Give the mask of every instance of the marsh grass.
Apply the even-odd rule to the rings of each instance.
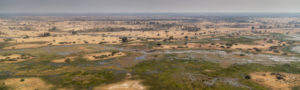
[[[37,58],[31,59],[33,60],[12,64],[0,64],[0,66],[5,67],[0,69],[1,71],[26,72],[21,75],[34,75],[38,77],[42,77],[45,81],[56,86],[56,88],[66,88],[85,89],[89,89],[95,86],[106,84],[113,83],[121,81],[125,78],[125,74],[129,72],[138,77],[133,78],[143,80],[143,84],[149,87],[150,90],[203,90],[201,89],[210,90],[247,90],[250,88],[235,86],[218,80],[211,86],[206,85],[205,82],[209,81],[213,78],[236,78],[240,81],[237,82],[254,89],[259,90],[265,90],[268,89],[252,81],[244,78],[252,72],[283,72],[300,74],[300,62],[292,62],[291,64],[275,65],[269,65],[269,66],[258,64],[235,64],[225,68],[219,66],[219,64],[207,61],[195,59],[188,59],[184,60],[180,59],[174,59],[174,57],[177,57],[176,54],[159,54],[152,56],[156,58],[155,60],[146,60],[139,63],[134,66],[125,69],[121,67],[113,68],[105,68],[109,66],[104,66],[98,65],[95,63],[105,62],[109,62],[109,64],[116,63],[113,61],[124,59],[120,58],[111,59],[103,61],[89,61],[83,58],[82,56],[89,53],[95,53],[105,51],[120,51],[117,49],[100,50],[96,50],[89,52],[83,52],[75,53],[68,56],[76,56],[75,61],[67,63],[59,64],[55,64],[50,61],[56,58],[65,57],[54,53],[48,53],[39,49],[34,49],[33,52],[23,53],[26,54],[33,55]],[[125,52],[128,54],[126,57],[136,56],[136,53],[130,52]],[[0,85],[0,89],[3,88],[8,88]],[[154,46],[158,42],[153,42]],[[60,69],[59,72],[55,70]],[[45,71],[51,71],[49,72],[43,72]]]
[[[99,71],[82,71],[70,73],[65,73],[60,75],[54,76],[43,77],[44,80],[52,84],[56,85],[56,87],[65,88],[72,88],[80,90],[84,89],[88,89],[95,86],[99,85],[112,83],[120,81],[122,81],[125,77],[126,72],[125,71],[111,70],[101,70]]]
[[[2,42],[0,42],[0,49],[4,48],[4,47],[16,45],[15,43]]]
[[[149,90],[191,90],[196,89],[203,90],[201,89],[210,90],[239,90],[243,89],[248,90],[249,88],[233,86],[228,84],[221,81],[217,81],[213,86],[208,86],[203,82],[208,81],[212,78],[217,77],[226,77],[235,78],[239,79],[239,83],[256,90],[266,90],[268,89],[252,81],[244,78],[252,72],[280,72],[295,73],[300,74],[300,63],[294,62],[290,64],[277,65],[267,66],[259,64],[234,64],[229,67],[225,68],[220,67],[218,64],[210,62],[199,60],[176,60],[162,59],[160,60],[149,60],[141,63],[131,68],[133,73],[139,76],[138,78],[142,79],[145,85],[150,86]],[[208,69],[211,72],[207,72]]]
[[[230,37],[221,36],[213,38],[216,39],[220,39],[218,40],[214,40],[211,38],[207,38],[199,40],[194,40],[190,42],[201,43],[207,43],[205,44],[210,43],[218,43],[222,42],[231,43],[235,43],[250,44],[254,44],[254,40],[255,41],[260,39],[253,39],[241,36],[239,37]]]
[[[270,34],[274,39],[278,40],[287,41],[289,37],[290,39],[291,37],[281,33],[270,33]]]
[[[9,87],[6,86],[5,83],[0,83],[0,90],[9,90]]]

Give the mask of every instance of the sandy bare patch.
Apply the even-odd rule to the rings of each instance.
[[[126,54],[122,52],[114,52],[116,53],[110,52],[102,52],[100,53],[88,54],[83,57],[91,61],[100,60],[109,59],[119,57],[127,55]]]
[[[0,82],[2,82],[9,87],[10,87],[14,90],[38,90],[36,89],[41,90],[51,90],[49,89],[53,87],[53,85],[48,84],[44,82],[44,81],[39,78],[10,78],[12,79],[7,79]]]
[[[3,63],[14,63],[26,61],[28,59],[32,58],[32,57],[24,55],[16,54],[11,54],[13,55],[4,56],[0,55],[0,62]]]
[[[46,46],[48,46],[48,44],[19,44],[17,45],[5,47],[2,49],[19,49],[32,48],[36,48]]]
[[[66,45],[83,44],[97,44],[101,43],[106,44],[120,44],[121,42],[119,37],[112,37],[98,36],[82,35],[60,35],[56,36],[42,37],[25,38],[27,39],[22,38],[18,38],[11,42],[47,42],[52,44],[53,45]]]
[[[6,42],[1,38],[0,38],[0,42]]]
[[[253,52],[258,52],[270,54],[280,55],[284,53],[284,52],[279,49],[274,49],[278,51],[276,53],[274,50],[270,50],[271,47],[275,47],[282,46],[282,42],[281,44],[274,43],[270,43],[254,44],[239,44],[237,43],[229,45],[225,43],[204,43],[206,44],[198,43],[188,43],[184,45],[175,45],[175,44],[155,46],[154,49],[206,49],[223,50],[239,50]]]
[[[260,84],[268,87],[272,89],[273,90],[291,90],[291,88],[296,86],[300,86],[300,75],[296,74],[280,73],[263,72],[254,72],[256,73],[251,73],[250,76],[251,76],[251,80],[252,80]]]
[[[56,63],[62,63],[71,62],[75,61],[75,56],[71,56],[73,57],[64,57],[66,58],[52,60],[51,62]]]
[[[127,80],[122,82],[121,82],[107,85],[95,87],[94,90],[146,90],[146,87],[142,85],[140,80]]]

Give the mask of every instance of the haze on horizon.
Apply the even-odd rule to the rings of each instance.
[[[151,13],[156,12],[160,13],[171,12],[187,12],[191,13],[200,12],[277,12],[300,13],[300,0],[0,0],[0,13]]]

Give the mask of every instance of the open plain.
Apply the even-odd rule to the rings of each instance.
[[[300,16],[280,16],[252,15],[246,16],[228,15],[212,16],[164,15],[119,15],[114,16],[0,16],[0,90],[149,90],[261,90],[300,90]]]

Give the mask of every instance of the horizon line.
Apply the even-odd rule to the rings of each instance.
[[[216,16],[220,15],[231,16],[229,15],[238,16],[236,15],[245,16],[286,16],[284,15],[291,16],[300,16],[300,12],[49,12],[45,13],[41,12],[8,12],[10,13],[4,12],[0,12],[0,16],[63,16],[67,15],[74,16],[85,16],[110,15],[116,16],[119,15],[151,15],[149,16],[154,15],[152,16],[159,15],[174,15],[179,16],[177,15],[190,16],[194,16],[203,15],[201,16],[209,15]]]

